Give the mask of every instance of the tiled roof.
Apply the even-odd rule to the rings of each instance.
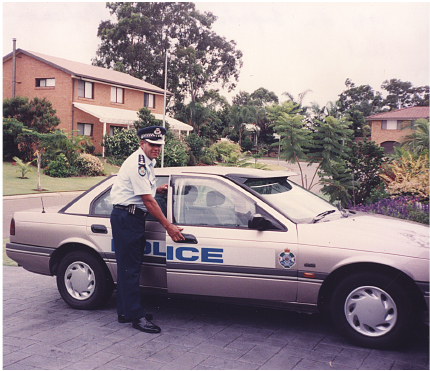
[[[392,119],[407,120],[409,119],[414,120],[421,118],[429,118],[429,106],[421,106],[419,107],[410,107],[392,111],[373,115],[366,117],[366,119],[370,121],[377,120],[388,120]]]
[[[156,86],[134,77],[128,74],[105,68],[89,65],[83,63],[67,60],[62,58],[54,57],[35,52],[17,49],[16,53],[22,53],[27,55],[77,77],[92,79],[97,81],[104,82],[137,89],[155,93],[164,94],[164,90]],[[12,57],[12,52],[3,58],[4,61]],[[167,91],[167,94],[171,95],[173,94]]]

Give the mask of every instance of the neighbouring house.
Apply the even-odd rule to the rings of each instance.
[[[69,133],[76,131],[81,135],[90,136],[96,153],[104,153],[104,149],[101,145],[103,135],[107,133],[112,135],[115,128],[130,128],[138,118],[138,111],[143,107],[148,108],[157,119],[163,120],[164,102],[164,89],[158,87],[124,73],[108,69],[85,64],[26,50],[17,49],[15,53],[10,53],[3,58],[3,99],[13,97],[13,83],[15,96],[45,98],[52,103],[60,122],[59,128]],[[189,125],[174,119],[166,115],[164,120],[169,123],[171,130],[177,134],[185,133],[187,136],[193,128]],[[172,96],[172,93],[166,91],[166,95]],[[15,59],[15,77],[13,65]]]
[[[386,153],[390,153],[394,151],[394,147],[402,142],[403,137],[409,134],[413,131],[413,128],[403,129],[404,128],[410,126],[418,119],[429,119],[429,107],[427,106],[420,107],[416,106],[373,115],[365,118],[371,128],[371,140],[375,142],[380,146],[384,148]]]

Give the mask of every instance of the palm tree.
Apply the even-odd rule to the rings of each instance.
[[[230,111],[229,117],[230,123],[233,127],[235,131],[239,134],[239,145],[241,145],[242,136],[244,129],[246,123],[251,123],[255,122],[256,112],[257,114],[256,108],[252,106],[243,106],[233,105]]]
[[[417,119],[414,124],[404,128],[405,129],[416,129],[412,133],[405,136],[401,145],[404,148],[415,154],[419,155],[421,153],[429,150],[429,119]]]
[[[297,106],[299,115],[300,114],[306,116],[308,108],[307,106],[303,106],[303,101],[305,97],[308,93],[312,92],[312,90],[308,89],[298,94],[297,99],[296,101],[295,97],[290,92],[286,92],[282,93],[282,95],[286,95],[293,104]]]

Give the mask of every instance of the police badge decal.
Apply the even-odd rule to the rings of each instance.
[[[138,168],[138,172],[141,177],[142,175],[142,177],[146,175],[146,168],[145,164],[139,164]]]
[[[290,269],[291,267],[295,265],[296,261],[295,255],[288,249],[284,249],[284,253],[283,251],[279,256],[279,263],[286,269]]]
[[[145,159],[144,155],[139,154],[138,159],[138,174],[143,177],[144,176],[146,175],[146,168]]]

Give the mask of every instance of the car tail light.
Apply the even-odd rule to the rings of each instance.
[[[15,234],[15,222],[14,218],[12,218],[10,224],[10,235],[14,236]]]

